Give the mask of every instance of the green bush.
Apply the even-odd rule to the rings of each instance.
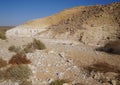
[[[46,48],[46,46],[39,40],[34,39],[33,42],[34,49],[35,48],[39,50],[47,49]]]
[[[67,82],[64,80],[58,80],[60,79],[56,80],[50,83],[50,85],[62,85]]]
[[[15,81],[20,80],[24,80],[29,79],[29,78],[32,73],[31,69],[26,65],[16,65],[12,66],[6,70],[5,77],[6,79],[10,79]]]
[[[34,52],[35,49],[42,50],[46,49],[46,47],[41,41],[34,39],[32,43],[30,43],[27,45],[25,45],[23,50],[25,53],[29,53]]]
[[[3,40],[7,39],[6,38],[5,32],[4,31],[0,31],[0,38]]]
[[[21,48],[13,45],[9,47],[8,50],[12,52],[18,52],[22,49]]]

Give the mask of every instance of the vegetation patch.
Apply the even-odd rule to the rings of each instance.
[[[23,51],[26,53],[29,53],[34,52],[35,49],[42,50],[46,49],[46,47],[40,40],[34,39],[32,43],[30,43],[24,47]]]
[[[26,55],[21,53],[17,53],[9,60],[9,64],[15,65],[16,63],[16,65],[25,64],[30,64],[32,62],[28,59],[27,59]]]
[[[33,47],[39,50],[43,50],[47,48],[46,47],[40,40],[34,39],[33,42]]]
[[[4,40],[8,39],[6,37],[6,31],[9,30],[5,28],[7,27],[0,27],[0,39]]]
[[[50,85],[62,85],[67,82],[64,80],[58,80],[60,79],[56,80],[50,83]]]
[[[16,65],[12,66],[6,70],[5,77],[6,79],[10,79],[14,81],[19,80],[24,80],[29,79],[29,78],[32,73],[31,69],[26,65]]]
[[[42,50],[46,49],[46,45],[45,47],[44,42],[43,44],[40,40],[34,39],[32,43],[28,43],[28,44],[21,47],[13,45],[8,48],[9,51],[14,52],[28,53],[30,53],[34,52],[35,49]]]
[[[8,50],[12,52],[18,52],[22,49],[21,48],[13,45],[9,47]]]
[[[7,39],[5,33],[5,31],[1,31],[0,29],[0,39],[5,40]]]
[[[0,81],[7,80],[12,80],[14,82],[15,81],[19,81],[20,85],[33,85],[29,83],[32,83],[26,80],[29,79],[30,75],[31,77],[32,72],[30,68],[29,68],[27,64],[29,64],[32,62],[28,59],[27,59],[26,55],[21,53],[17,53],[14,55],[13,56],[8,62],[7,64],[7,61],[6,61],[1,58],[0,59]]]
[[[0,39],[4,40],[8,39],[6,37],[6,31],[14,27],[15,26],[0,26]]]
[[[7,66],[7,61],[6,61],[1,58],[0,59],[0,68]]]
[[[23,51],[26,53],[30,53],[34,52],[35,48],[33,47],[32,43],[30,43],[24,47]]]

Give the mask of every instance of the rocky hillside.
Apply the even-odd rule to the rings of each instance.
[[[120,40],[120,3],[118,2],[116,3],[114,3],[106,5],[87,6],[86,7],[82,6],[66,9],[57,14],[50,16],[49,16],[45,18],[32,20],[25,23],[7,32],[7,35],[9,35],[12,33],[16,35],[28,35],[33,34],[40,37],[51,38],[70,39],[79,41],[85,43],[83,44],[101,45],[110,41],[116,41]],[[27,31],[23,34],[23,29],[27,29]],[[16,30],[19,32],[15,33],[16,31],[14,30]],[[19,30],[22,29],[22,31]],[[31,31],[32,30],[34,31]]]
[[[6,32],[7,37],[6,40],[0,39],[0,77],[0,85],[60,85],[75,85],[120,85],[120,3],[113,3],[108,5],[84,6],[76,7],[64,10],[59,13],[45,18],[32,20],[11,29]]]

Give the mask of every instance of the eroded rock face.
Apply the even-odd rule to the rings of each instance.
[[[25,27],[19,26],[17,27],[16,27],[12,29],[7,31],[6,33],[7,37],[13,36],[24,37],[30,37],[35,36],[37,33],[47,30],[42,28],[36,28],[32,29],[29,27]]]
[[[95,50],[100,51],[101,51],[113,54],[117,54],[120,55],[120,41],[119,40],[117,41],[111,41],[106,44],[102,47],[100,47]]]
[[[95,16],[88,18],[86,22],[89,24],[83,24],[83,27],[87,29],[84,33],[82,39],[80,40],[86,44],[100,45],[106,43],[108,41],[112,41],[119,40],[120,29],[119,24],[113,21],[114,20],[112,16],[107,13],[102,13],[97,15],[99,16],[97,17]]]

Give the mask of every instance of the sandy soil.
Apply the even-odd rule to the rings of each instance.
[[[70,82],[67,83],[70,85],[75,85],[75,83],[80,83],[84,85],[106,85],[97,81],[93,78],[89,77],[87,77],[85,71],[82,70],[83,67],[88,66],[94,64],[98,62],[104,62],[115,66],[120,67],[120,55],[115,55],[97,51],[93,50],[96,48],[93,46],[88,46],[81,43],[76,42],[71,40],[50,39],[36,38],[39,39],[46,45],[47,49],[45,50],[36,50],[32,53],[28,53],[26,54],[28,58],[32,60],[32,64],[30,66],[33,72],[33,76],[31,76],[31,80],[33,85],[47,85],[52,81],[58,79],[66,79]],[[3,59],[9,60],[14,53],[8,51],[9,46],[14,45],[21,46],[31,42],[33,38],[25,37],[23,38],[13,37],[6,40],[0,40],[0,54]],[[4,83],[0,83],[0,85],[7,85],[9,84]],[[14,85],[14,83],[13,83],[9,85]],[[107,84],[110,85],[112,84]]]

